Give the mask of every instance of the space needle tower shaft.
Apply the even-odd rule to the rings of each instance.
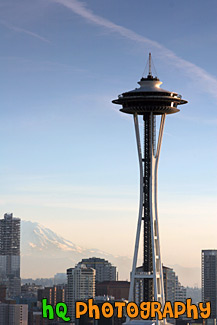
[[[152,77],[151,64],[151,53],[149,53],[149,71],[147,77],[141,79],[138,83],[140,87],[118,96],[118,99],[112,101],[113,103],[122,105],[121,112],[133,115],[134,121],[140,172],[140,196],[139,211],[135,245],[130,284],[129,301],[134,301],[138,304],[142,301],[157,301],[164,305],[164,291],[162,265],[160,247],[157,201],[157,182],[158,166],[166,115],[175,113],[179,111],[177,106],[188,102],[176,93],[159,88],[162,83],[157,77]],[[141,266],[137,266],[139,246],[141,235],[141,230],[143,233],[143,261]],[[138,121],[141,117],[144,130],[144,146],[141,145],[140,127],[141,123]],[[156,141],[156,116],[160,116],[160,125],[157,142]],[[128,319],[127,323],[141,323],[141,320],[134,320]],[[159,322],[157,318],[151,322]],[[148,322],[144,320],[142,323]]]

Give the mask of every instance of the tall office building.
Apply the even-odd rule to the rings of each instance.
[[[174,301],[180,301],[185,302],[186,300],[186,288],[180,284],[178,277],[173,269],[165,266],[163,266],[163,271],[164,287],[165,301],[169,301],[172,303],[174,303]]]
[[[10,214],[5,214],[4,219],[0,219],[0,283],[5,284],[7,288],[7,296],[12,297],[16,296],[20,294],[21,285],[20,274],[20,218],[14,218],[12,213]]]
[[[217,316],[217,250],[202,250],[202,301],[207,302],[205,301],[210,301],[211,303],[211,318],[216,318]]]
[[[67,297],[68,315],[71,319],[71,321],[75,321],[75,302],[87,299],[94,298],[95,296],[95,277],[96,273],[95,269],[89,268],[82,264],[75,266],[75,268],[71,268],[67,269],[67,282],[68,284]]]
[[[111,264],[111,263],[104,259],[93,257],[92,258],[84,259],[80,262],[77,264],[79,265],[83,264],[87,266],[86,267],[95,269],[96,271],[96,282],[112,281],[116,281],[117,279],[117,274],[116,267]]]

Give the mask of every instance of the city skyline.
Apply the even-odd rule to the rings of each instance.
[[[24,1],[18,4],[14,0],[1,5],[0,24],[3,45],[0,57],[2,85],[1,92],[2,107],[1,140],[2,158],[0,163],[1,183],[1,216],[7,211],[22,219],[39,222],[79,245],[89,248],[99,248],[109,253],[132,256],[135,237],[139,194],[136,149],[131,119],[122,116],[112,105],[111,100],[119,93],[136,87],[145,67],[148,51],[152,52],[158,77],[163,81],[163,88],[175,90],[190,102],[178,115],[167,119],[160,161],[158,187],[162,259],[164,265],[200,266],[200,253],[202,249],[216,248],[215,230],[217,225],[216,216],[216,110],[217,98],[216,94],[217,80],[215,55],[217,46],[215,31],[217,6],[213,0],[210,7],[202,1],[192,2],[182,1],[182,7],[169,1],[146,3],[138,1],[136,7],[129,1],[112,2],[93,1],[85,4],[78,1],[57,0],[31,3]]]

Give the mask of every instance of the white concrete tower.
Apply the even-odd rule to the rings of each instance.
[[[142,78],[138,83],[141,87],[118,96],[118,98],[112,102],[123,106],[120,111],[128,114],[132,114],[134,119],[138,153],[140,174],[140,200],[138,221],[135,246],[131,276],[131,280],[129,297],[129,301],[134,301],[138,303],[142,301],[157,301],[164,305],[164,294],[162,264],[161,260],[157,203],[157,180],[158,166],[161,146],[166,115],[178,112],[177,106],[188,102],[175,92],[168,91],[160,88],[162,82],[156,77],[152,77],[151,64],[151,54],[149,54],[149,72],[146,78]],[[143,266],[137,267],[138,252],[142,226],[143,228]],[[142,150],[140,137],[139,124],[139,116],[142,116],[144,127],[144,150]],[[139,319],[135,320],[128,319],[126,322],[132,324],[159,323],[158,319],[151,319],[147,321]],[[161,117],[157,144],[156,141],[156,114]]]
[[[82,264],[78,265],[75,266],[77,267],[67,269],[67,282],[68,290],[67,297],[68,315],[73,323],[74,325],[75,319],[75,302],[85,300],[96,297],[95,296],[95,279],[96,273],[95,269],[89,268]]]

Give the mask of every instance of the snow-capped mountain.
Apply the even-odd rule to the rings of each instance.
[[[95,257],[103,258],[107,260],[117,267],[119,275],[119,280],[129,280],[129,276],[132,262],[129,257],[117,256],[112,255],[97,249],[87,249],[79,246],[70,241],[65,239],[49,229],[35,222],[26,221],[22,221],[21,228],[21,276],[24,278],[29,278],[52,277],[57,273],[65,273],[67,268],[74,267],[82,258]],[[183,267],[179,265],[172,265],[176,273],[177,273],[182,284],[186,286],[195,286],[195,284],[199,285],[200,281],[200,268]]]
[[[27,221],[22,221],[21,228],[21,275],[25,278],[51,277],[55,274],[60,272],[61,273],[65,272],[67,268],[74,267],[82,258],[95,257],[105,258],[106,259],[118,268],[119,278],[124,280],[129,279],[129,274],[131,265],[131,261],[128,257],[116,256],[106,253],[97,249],[86,249],[76,245],[70,241],[65,239],[49,229],[35,222]]]

